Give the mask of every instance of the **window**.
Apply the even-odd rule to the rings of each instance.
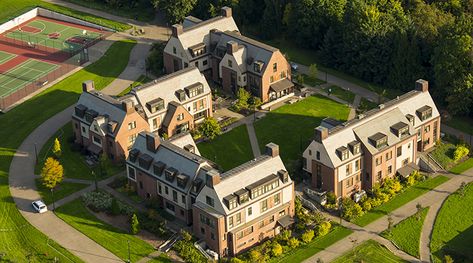
[[[274,77],[272,76],[270,76],[270,83],[274,82]]]
[[[382,156],[380,156],[375,159],[376,163],[376,167],[377,166],[381,165],[382,161]]]
[[[199,64],[197,60],[195,63],[195,67],[197,67],[198,69]]]
[[[178,121],[180,121],[184,119],[184,113],[180,113],[179,115],[178,113],[177,120]]]
[[[233,216],[229,217],[229,228],[232,228],[233,226],[233,217],[231,217]]]
[[[230,200],[229,201],[229,209],[233,209],[237,207],[237,200],[238,199],[234,198]]]
[[[351,164],[347,164],[346,167],[346,173],[347,175],[351,174]]]
[[[206,202],[209,206],[214,207],[214,199],[208,196],[206,196]]]
[[[402,161],[402,166],[406,166],[409,162],[409,158],[406,158],[406,159]]]
[[[136,140],[138,134],[134,134],[128,137],[128,149],[131,149]]]
[[[160,183],[158,183],[158,193],[161,194],[162,194],[162,187]]]
[[[273,72],[276,72],[277,70],[277,63],[274,63],[273,66]]]
[[[316,159],[319,160],[320,160],[320,153],[318,150],[316,153]]]
[[[378,181],[382,179],[382,171],[378,171],[377,175],[377,179]]]
[[[187,68],[188,67],[188,63],[185,62],[184,64],[184,68]]]
[[[356,177],[356,182],[359,182],[360,180],[360,174],[357,174]]]
[[[232,65],[232,62],[229,58],[228,63],[228,67],[230,67],[231,69]]]
[[[169,191],[168,186],[165,186],[165,194],[168,195],[169,193]]]
[[[252,207],[248,207],[248,213],[247,211],[248,216],[251,216],[252,214]]]
[[[175,210],[175,206],[172,204],[168,202],[166,202],[166,208],[174,212]]]
[[[214,240],[215,240],[215,236],[213,232],[211,232],[211,239]]]
[[[353,178],[350,178],[346,180],[346,187],[351,187],[353,184]]]
[[[425,133],[430,132],[430,125],[428,125],[424,127],[424,131]]]
[[[360,169],[360,160],[359,159],[355,161],[355,171],[361,170]]]
[[[390,151],[386,153],[386,161],[392,159],[392,152]]]
[[[136,121],[135,121],[128,123],[128,130],[131,130],[136,128]]]
[[[397,157],[400,157],[402,154],[402,146],[399,146],[397,149]]]
[[[173,54],[176,54],[177,50],[176,52],[176,47],[173,47]]]
[[[286,78],[286,72],[285,71],[281,71],[280,76],[281,80],[282,79]]]
[[[236,225],[239,225],[241,222],[241,215],[242,214],[238,213],[236,215]]]
[[[412,148],[411,147],[411,143],[408,144],[408,149]]]
[[[95,136],[93,136],[93,139],[94,143],[101,145],[101,139],[99,137]]]
[[[263,200],[261,203],[261,212],[265,212],[268,208],[268,200],[266,199],[267,200]]]
[[[438,122],[439,121],[435,121],[433,125],[433,133],[434,141],[437,137],[438,123]]]
[[[201,229],[201,234],[205,235],[203,234],[205,234],[205,230],[202,226]]]
[[[390,165],[389,167],[388,165],[387,173],[389,176],[392,172],[392,165]]]
[[[280,197],[279,193],[277,194],[275,194],[274,197],[274,205],[278,205],[280,202]]]
[[[204,66],[208,64],[208,61],[206,60],[204,60],[202,64],[204,65]]]
[[[308,155],[312,155],[312,151],[310,149],[308,153],[310,154]]]
[[[136,180],[136,178],[135,169],[130,166],[128,168],[128,178],[130,178],[132,180]]]
[[[174,190],[173,191],[173,200],[174,202],[178,202],[177,192]]]
[[[347,150],[343,152],[342,155],[342,160],[344,160],[348,159],[349,155],[348,154],[348,150]]]
[[[152,120],[153,128],[156,129],[158,128],[158,125],[157,118],[156,118]]]
[[[185,195],[181,195],[181,202],[184,204],[186,204],[186,200]]]
[[[279,217],[281,217],[285,215],[286,214],[286,210],[283,210],[279,212]]]

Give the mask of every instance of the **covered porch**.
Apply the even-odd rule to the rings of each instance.
[[[279,81],[274,83],[270,84],[269,97],[270,101],[278,99],[294,92],[294,84],[288,79],[283,79]]]

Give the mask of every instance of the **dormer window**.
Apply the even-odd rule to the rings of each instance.
[[[159,176],[161,176],[163,171],[164,171],[166,165],[163,162],[159,161],[153,164],[153,171],[154,175]]]
[[[91,123],[92,123],[94,118],[98,116],[98,112],[95,111],[91,109],[87,109],[89,110],[86,110],[85,114],[85,118],[86,122]]]
[[[179,101],[181,102],[185,101],[186,97],[185,99],[185,94],[184,90],[180,89],[176,91],[176,95]]]
[[[224,198],[224,202],[225,204],[230,210],[236,208],[237,206],[237,197],[235,195],[231,194],[232,195],[229,195],[225,197]]]
[[[409,114],[407,114],[406,117],[410,124],[414,127],[415,125],[415,119],[413,115]]]
[[[235,196],[236,195],[238,199],[238,203],[240,204],[247,203],[245,202],[249,201],[249,194],[247,190],[245,189],[240,189],[239,191],[235,192]]]
[[[378,149],[379,149],[388,145],[387,142],[387,136],[384,134],[379,132],[369,137],[369,141],[373,144],[372,145]]]
[[[348,144],[348,145],[353,155],[355,155],[359,153],[360,153],[360,149],[361,145],[358,141],[353,141]]]
[[[417,110],[416,112],[419,118],[423,121],[424,121],[432,117],[432,108],[429,106],[425,105]]]
[[[139,156],[138,161],[140,167],[146,169],[147,171],[150,167],[153,160],[153,159],[150,155],[146,154],[143,154]]]
[[[165,170],[165,177],[167,181],[172,182],[173,182],[174,179],[177,173],[177,170],[174,168],[170,167]]]
[[[400,138],[405,137],[403,136],[409,135],[409,128],[408,124],[407,124],[403,122],[399,122],[390,127],[392,128],[391,129],[396,136]]]
[[[289,179],[289,176],[287,171],[285,170],[279,170],[277,173],[279,177],[279,178],[283,183],[287,183]]]
[[[78,104],[75,108],[75,115],[79,117],[79,118],[83,118],[85,114],[86,110],[87,112],[87,107],[81,104]]]
[[[260,73],[261,73],[264,65],[265,64],[261,61],[255,61],[253,65],[254,65],[254,71]]]
[[[196,178],[192,184],[192,190],[194,193],[198,193],[203,182],[203,180],[199,178],[197,178],[197,180]]]
[[[189,52],[190,52],[192,57],[197,57],[202,55],[206,53],[206,47],[204,43],[200,43],[193,46],[189,47]]]
[[[349,156],[348,150],[345,146],[341,146],[343,147],[340,147],[336,150],[337,154],[342,161],[347,160]]]
[[[130,150],[129,155],[129,159],[131,162],[135,162],[140,152],[138,149],[134,148],[135,149]]]
[[[160,98],[156,98],[158,99],[155,99],[146,103],[146,106],[151,113],[154,113],[163,109],[164,109],[164,100]]]
[[[185,188],[189,177],[188,176],[184,174],[181,174],[177,176],[177,183],[178,187],[183,188]]]
[[[204,88],[202,83],[199,82],[192,85],[185,88],[184,88],[189,98],[195,97],[203,93],[204,93]]]

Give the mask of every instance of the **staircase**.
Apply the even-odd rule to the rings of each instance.
[[[308,199],[304,198],[302,194],[298,193],[296,193],[297,199],[298,197],[302,204],[302,205],[313,212],[315,212],[313,211],[319,212],[319,210],[315,204],[311,201]]]
[[[420,154],[419,167],[422,169],[420,170],[426,171],[432,173],[446,173],[447,171],[428,153],[424,154]]]

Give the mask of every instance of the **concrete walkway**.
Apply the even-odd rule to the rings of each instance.
[[[253,122],[246,122],[246,126],[248,133],[251,146],[254,157],[256,158],[262,155],[261,154],[261,153],[256,135],[256,133],[254,127]]]
[[[424,207],[431,207],[428,214],[432,213],[435,215],[443,202],[449,195],[458,189],[462,182],[473,182],[473,168],[461,175],[447,175],[450,180],[440,185],[431,191],[413,200],[401,207],[393,211],[391,215],[395,225],[410,216],[414,215],[417,211],[416,205],[419,203]],[[307,259],[305,262],[316,262],[320,258],[325,262],[329,262],[346,253],[352,249],[352,240],[355,239],[360,243],[369,239],[387,229],[388,225],[387,216],[383,217],[362,228],[353,225],[346,222],[342,225],[353,228],[355,232],[347,237],[337,242],[331,246]],[[428,248],[430,241],[431,230],[436,218],[431,215],[426,217],[423,232],[428,231],[421,236],[420,252],[422,262],[428,262],[430,257],[430,252]]]

